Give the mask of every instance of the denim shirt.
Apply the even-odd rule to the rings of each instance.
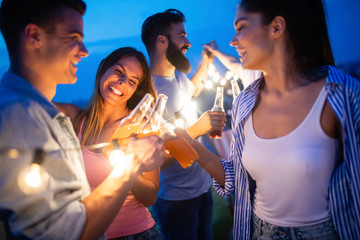
[[[329,207],[332,219],[340,239],[353,240],[357,239],[360,235],[360,82],[348,75],[344,74],[333,66],[324,66],[328,71],[328,76],[325,85],[325,89],[328,94],[327,100],[339,119],[342,129],[343,155],[332,175],[329,184]],[[258,92],[262,79],[257,79],[237,97],[232,114],[232,134],[233,136],[230,148],[230,156],[229,160],[222,160],[225,173],[225,187],[214,180],[214,187],[220,196],[226,197],[230,194],[235,195],[234,202],[234,216],[233,239],[250,239],[250,223],[252,208],[252,199],[256,184],[251,178],[244,167],[242,161],[242,151],[246,140],[244,136],[244,127],[245,119],[254,106]]]
[[[0,217],[6,233],[22,239],[78,239],[82,233],[86,220],[86,212],[81,200],[90,193],[90,188],[86,178],[80,146],[69,118],[62,113],[26,80],[14,74],[5,73],[0,84],[0,207]],[[34,150],[40,148],[46,152],[42,165],[49,175],[49,183],[45,191],[35,194],[26,194],[22,192],[17,183],[17,179],[21,170],[32,163]],[[18,154],[14,156],[8,154],[11,148],[18,149]],[[4,239],[4,230],[0,231],[0,238]]]

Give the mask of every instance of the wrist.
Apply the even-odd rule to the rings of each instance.
[[[211,64],[213,62],[213,58],[209,57],[210,56],[203,55],[202,58],[202,60],[200,64],[201,64],[208,68],[209,64]]]
[[[220,52],[219,49],[213,49],[212,52],[215,57],[217,57],[218,56]]]
[[[194,125],[190,126],[190,127],[186,129],[186,131],[191,138],[195,139],[199,136],[198,135],[196,132],[196,127],[195,129]]]

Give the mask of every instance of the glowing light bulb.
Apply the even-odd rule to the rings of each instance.
[[[205,88],[208,89],[212,89],[213,87],[213,82],[208,80],[205,82]]]
[[[9,158],[16,159],[19,155],[19,151],[16,149],[9,149],[7,153]]]
[[[20,189],[26,194],[34,194],[43,192],[48,186],[49,182],[49,175],[45,169],[41,166],[45,153],[43,150],[39,149],[35,152],[34,162],[31,165],[26,167],[21,171],[20,172],[18,176],[18,184]]]
[[[25,176],[25,181],[27,185],[33,188],[36,188],[40,186],[42,179],[40,175],[41,173],[41,169],[40,165],[36,164],[32,164],[30,168],[30,170]]]
[[[179,112],[175,112],[175,121],[174,123],[176,127],[183,128],[185,127],[185,123],[183,119],[180,117],[180,113]]]
[[[208,67],[209,67],[210,70],[215,70],[215,65],[212,63],[210,63]]]
[[[220,78],[220,75],[217,71],[213,76],[213,82],[218,83]]]
[[[116,167],[119,163],[124,155],[125,155],[123,151],[119,149],[118,149],[111,151],[109,154],[109,158],[110,164],[114,167]]]
[[[216,74],[216,70],[214,64],[211,63],[209,64],[208,73],[209,76],[214,76]]]
[[[224,78],[222,78],[220,81],[220,85],[224,86],[225,84],[226,86],[227,80]]]
[[[232,94],[232,89],[227,89],[226,92],[227,95],[231,96]]]
[[[175,120],[175,126],[180,128],[184,128],[185,124],[184,120],[181,118],[179,118]]]
[[[226,79],[229,80],[233,77],[234,74],[230,71],[226,71],[225,76]]]
[[[112,177],[117,177],[123,174],[125,170],[129,169],[131,166],[133,159],[133,155],[129,154],[127,154],[123,151],[119,149],[119,146],[116,140],[113,140],[113,149],[109,154],[109,158],[110,164],[114,167],[113,170],[110,175]]]

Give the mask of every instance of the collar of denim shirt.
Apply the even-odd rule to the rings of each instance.
[[[0,88],[6,88],[14,92],[15,93],[28,98],[40,104],[47,113],[53,118],[58,117],[56,116],[62,113],[44,96],[44,95],[25,79],[21,77],[18,75],[12,73],[6,72],[3,76],[0,83]]]

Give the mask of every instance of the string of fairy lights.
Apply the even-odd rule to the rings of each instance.
[[[48,187],[50,178],[49,175],[42,165],[44,160],[46,160],[47,153],[42,149],[22,149],[10,148],[8,149],[0,149],[0,154],[11,160],[18,158],[26,153],[31,153],[30,160],[18,174],[17,181],[19,188],[26,194],[33,194],[40,193]],[[233,95],[233,100],[241,92],[237,82],[239,79],[237,75],[229,71],[225,72],[225,76],[221,76],[213,64],[210,64],[208,72],[208,78],[203,82],[205,89],[210,90],[216,88],[216,86],[224,86],[231,82],[231,88],[227,89],[226,94]],[[128,154],[121,150],[117,143],[113,141],[112,151],[108,151],[108,159],[114,168],[110,176],[117,177],[132,165],[133,156]],[[183,127],[183,121],[180,116],[180,112],[186,107],[191,107],[196,109],[196,104],[193,97],[187,102],[175,114],[176,119],[175,124],[178,127]],[[74,151],[80,151],[80,149],[74,149]]]
[[[34,194],[38,194],[46,190],[48,186],[50,181],[50,177],[43,165],[44,161],[48,160],[48,156],[50,153],[40,148],[33,149],[15,148],[1,148],[0,153],[3,157],[9,160],[22,159],[22,167],[18,170],[17,183],[18,187],[24,194],[29,195]],[[114,140],[113,150],[109,152],[108,157],[110,164],[114,167],[109,177],[117,177],[119,176],[130,167],[133,161],[133,155],[126,153],[120,149],[120,146]],[[66,151],[71,151],[78,152],[82,150],[79,148],[75,148],[73,149],[69,149]]]
[[[226,71],[223,77],[216,68],[214,64],[210,63],[208,70],[208,75],[207,79],[202,81],[194,93],[190,100],[184,101],[185,102],[179,110],[174,113],[174,115],[166,119],[168,121],[173,118],[175,118],[174,124],[177,127],[185,128],[184,127],[185,122],[181,117],[182,114],[186,114],[188,112],[194,112],[192,111],[185,111],[191,108],[191,109],[197,111],[197,107],[198,105],[194,97],[194,96],[200,88],[204,88],[209,91],[214,91],[218,85],[224,87],[230,82],[231,88],[226,89],[225,93],[229,96],[233,96],[233,101],[240,92],[240,88],[238,83],[239,79],[238,75],[230,71]],[[227,114],[231,114],[228,111]]]

